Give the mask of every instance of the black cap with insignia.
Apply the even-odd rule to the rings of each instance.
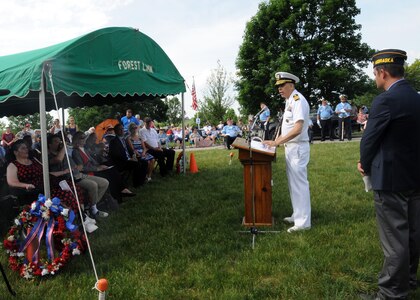
[[[396,49],[385,49],[375,53],[372,57],[373,67],[375,67],[379,65],[387,64],[391,64],[404,65],[406,58],[407,60],[407,55],[405,51]]]

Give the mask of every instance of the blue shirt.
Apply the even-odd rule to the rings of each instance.
[[[338,115],[340,119],[341,118],[345,118],[350,116],[351,110],[352,109],[350,104],[347,102],[343,102],[345,103],[340,102],[336,107],[335,112],[339,112],[343,109],[348,110],[350,110],[350,112],[342,112]]]
[[[121,121],[124,127],[124,131],[128,131],[129,124],[131,123],[135,123],[136,125],[140,125],[139,121],[133,116],[132,116],[129,118],[126,117],[128,116],[125,116],[121,118]]]
[[[321,120],[327,120],[331,118],[334,112],[330,106],[328,105],[322,105],[318,108],[317,115],[319,115]]]
[[[268,107],[266,107],[264,111],[260,114],[259,118],[261,122],[266,122],[267,120],[270,116],[270,111]]]
[[[224,126],[221,132],[223,134],[229,135],[231,137],[235,137],[239,134],[240,130],[238,126],[234,125],[227,125],[225,126]]]

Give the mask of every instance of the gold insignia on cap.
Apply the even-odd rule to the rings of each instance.
[[[382,59],[378,59],[374,61],[374,65],[383,64],[390,63],[394,63],[394,59],[392,58],[380,58]]]
[[[386,49],[377,52],[372,56],[372,60],[373,64],[374,67],[379,65],[388,64],[404,65],[406,58],[407,60],[407,55],[405,51],[396,49]]]
[[[276,85],[281,85],[285,83],[293,83],[293,81],[289,79],[279,79],[281,80],[277,80],[275,84]]]
[[[296,101],[300,100],[299,96],[300,95],[296,94],[294,96],[293,94],[293,99]]]

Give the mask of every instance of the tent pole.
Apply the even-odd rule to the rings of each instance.
[[[186,173],[185,158],[185,133],[184,110],[184,93],[181,94],[182,104],[182,115],[181,113],[182,119],[182,134],[183,144],[182,142],[183,148],[183,155],[182,159],[183,163],[183,168],[182,173],[184,174]]]
[[[46,86],[45,75],[45,68],[46,64],[44,63],[43,69],[41,73],[41,90],[39,94],[39,104],[40,120],[41,138],[42,160],[43,173],[44,191],[45,196],[47,199],[50,198],[50,191],[49,172],[48,157],[47,134],[46,114],[45,93]]]

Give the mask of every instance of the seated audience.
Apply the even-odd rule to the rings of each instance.
[[[175,151],[171,149],[166,149],[162,148],[159,142],[158,134],[155,129],[151,127],[152,123],[151,118],[147,117],[144,120],[144,127],[140,131],[140,137],[146,147],[148,153],[152,155],[158,162],[161,176],[165,176],[168,172],[173,170],[174,159],[175,155]]]
[[[217,128],[220,132],[222,130],[225,125],[223,122],[224,121],[220,121],[218,125],[217,124]]]
[[[95,176],[90,176],[80,173],[80,167],[76,166],[69,156],[70,167],[68,163],[64,145],[59,135],[51,135],[47,137],[48,151],[49,165],[51,176],[51,182],[58,184],[63,180],[67,181],[70,186],[72,186],[70,172],[72,172],[76,183],[76,189],[79,197],[80,198],[86,190],[89,196],[89,201],[84,202],[85,206],[89,202],[90,208],[88,211],[89,216],[93,218],[101,217],[103,218],[108,216],[108,213],[97,210],[97,203],[101,200],[108,188],[108,180]]]
[[[115,136],[115,134],[114,127],[110,125],[107,129],[105,133],[102,138],[102,142],[104,143],[104,151],[106,155],[105,155],[107,158],[108,154],[109,144],[110,140],[114,138]]]
[[[211,133],[212,127],[208,121],[205,126],[202,129],[204,133],[203,137],[204,136],[209,136]]]
[[[228,150],[229,149],[230,149],[231,144],[232,144],[240,132],[240,129],[235,125],[233,125],[233,123],[232,119],[228,119],[227,121],[227,125],[222,128],[221,134],[224,138],[225,140],[225,144]]]
[[[36,151],[33,146],[33,141],[30,135],[24,135],[22,139],[26,144],[28,148],[28,151],[29,159],[36,159],[40,161],[41,159],[41,153],[40,151]]]
[[[123,126],[124,132],[127,133],[128,131],[128,127],[130,123],[135,123],[136,125],[140,125],[140,123],[134,115],[133,117],[133,113],[131,109],[127,109],[126,111],[126,115],[125,116],[121,118],[121,122]]]
[[[171,126],[169,126],[167,131],[166,132],[167,137],[169,142],[174,142],[174,135],[173,131],[174,127],[172,124]]]
[[[53,124],[51,128],[50,129],[50,133],[53,134],[58,134],[61,130],[62,132],[62,127],[60,123],[60,120],[59,119],[55,119],[53,122]]]
[[[200,135],[197,128],[194,128],[192,133],[190,135],[190,140],[195,146],[196,147],[207,147],[212,146],[214,142],[212,138],[209,136],[208,136],[204,138]]]
[[[31,129],[31,125],[30,123],[26,123],[22,130],[16,134],[16,138],[18,138],[20,139],[27,135],[31,136],[31,138],[33,138],[35,133],[34,134],[34,130]]]
[[[359,110],[357,117],[357,122],[360,126],[360,129],[363,131],[365,129],[367,122],[368,118],[368,114],[365,113],[363,108],[362,106]]]
[[[15,136],[11,131],[10,127],[6,125],[5,132],[2,133],[2,137],[1,144],[4,148],[7,154],[15,140]]]
[[[138,127],[135,123],[130,123],[128,130],[129,135],[126,139],[127,144],[131,147],[134,153],[136,153],[138,159],[145,160],[148,164],[148,168],[146,178],[147,182],[150,182],[152,180],[151,178],[154,168],[155,161],[153,156],[152,155],[148,153],[143,141],[140,138],[138,134]]]
[[[169,142],[169,140],[167,134],[164,129],[160,128],[162,129],[159,129],[159,133],[158,135],[161,146],[163,146],[167,148],[168,148]]]
[[[178,127],[173,129],[173,134],[174,138],[173,141],[177,144],[179,149],[181,149],[183,142],[182,132],[181,128]]]
[[[84,141],[84,143],[83,147],[85,152],[92,156],[92,157],[96,159],[96,149],[97,145],[96,140],[97,142],[97,137],[96,133],[92,133],[88,135],[84,135],[82,131],[78,133],[79,141],[80,142],[82,136],[84,136],[83,143]]]
[[[130,191],[125,184],[120,174],[117,169],[111,166],[99,163],[96,159],[96,157],[93,157],[86,147],[86,141],[89,139],[85,137],[84,133],[79,131],[74,134],[73,139],[73,144],[72,157],[75,163],[79,168],[81,172],[86,174],[93,175],[103,178],[108,179],[110,192],[113,198],[117,199],[118,202],[121,202],[123,197],[135,196],[135,194]]]
[[[43,179],[42,166],[37,161],[29,159],[28,154],[28,148],[26,144],[23,140],[18,140],[13,145],[11,151],[12,159],[7,168],[7,182],[10,188],[11,194],[18,197],[21,205],[29,204],[36,200],[40,193],[44,194],[43,187]],[[51,197],[58,197],[63,205],[72,209],[78,213],[77,202],[73,194],[69,191],[62,190],[56,182],[51,182]],[[82,207],[84,202],[84,197],[80,194],[79,199]]]
[[[75,122],[75,118],[73,116],[69,116],[68,119],[68,124],[66,128],[66,134],[69,136],[71,136],[71,141],[72,139],[72,138],[77,131],[79,131],[78,126]]]
[[[147,172],[148,164],[143,160],[138,160],[135,154],[129,146],[128,146],[124,137],[124,132],[122,124],[116,124],[114,129],[116,136],[110,140],[109,147],[109,157],[112,162],[120,172],[128,171],[131,172],[133,185],[135,187],[142,185],[145,181]]]

